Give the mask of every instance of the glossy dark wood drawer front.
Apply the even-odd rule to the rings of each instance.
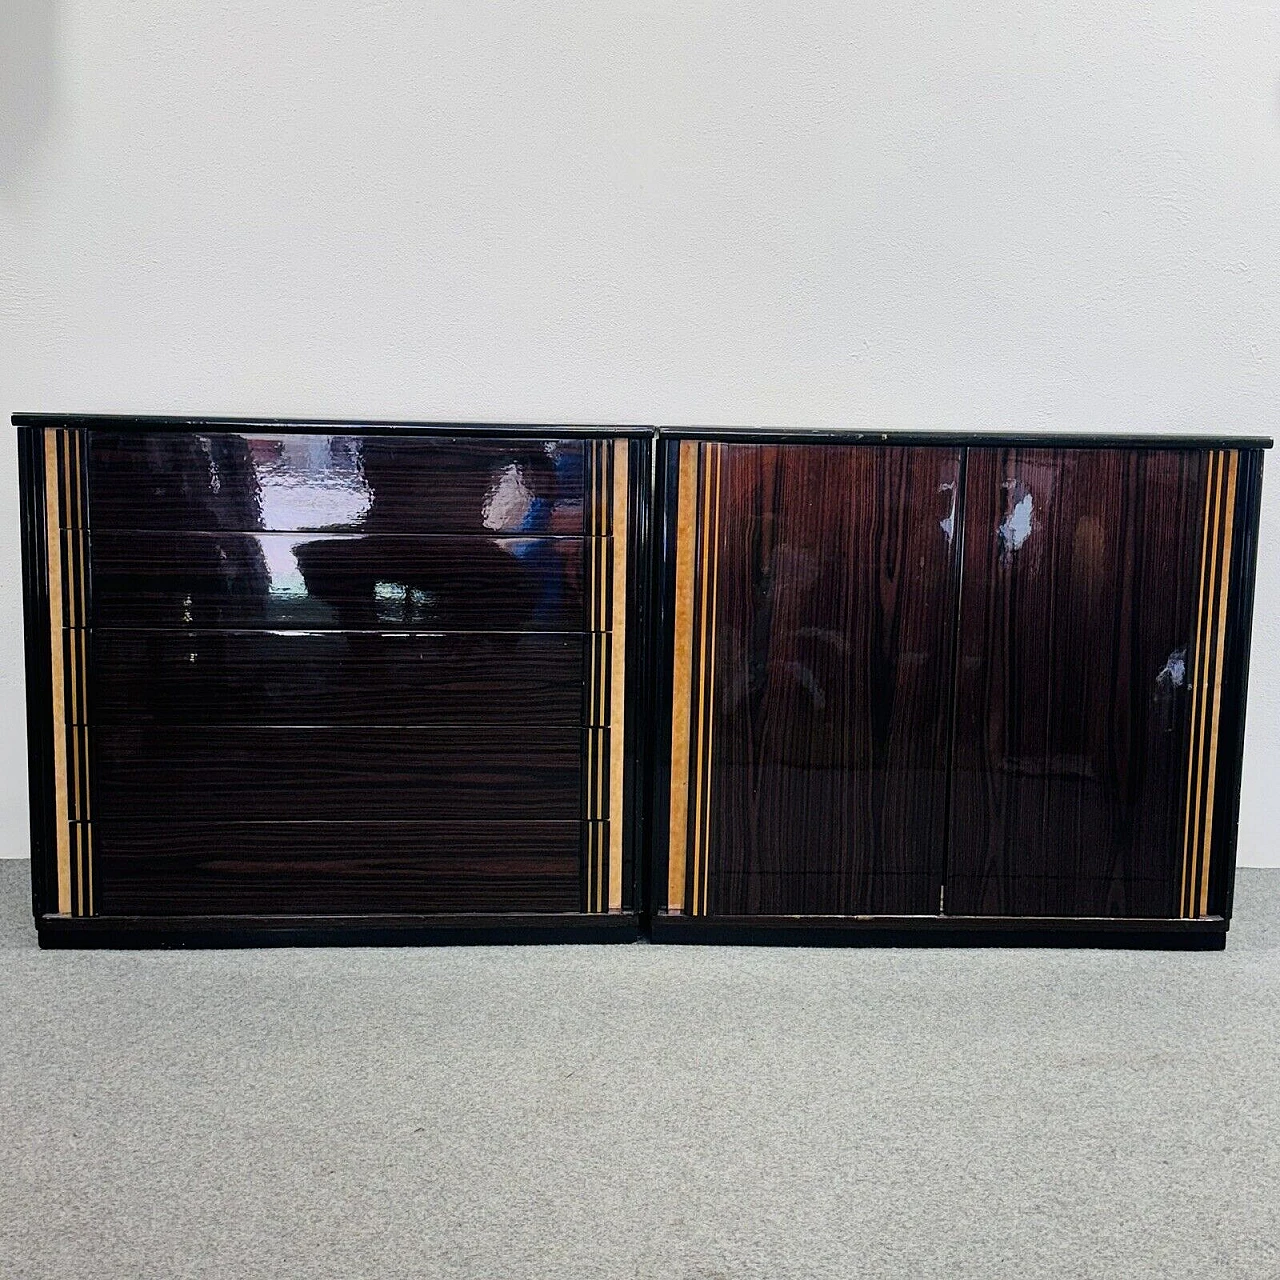
[[[255,723],[293,725],[578,725],[583,721],[585,643],[583,637],[530,633],[427,635],[409,633],[319,632],[234,632],[99,630],[92,636],[95,717],[100,724]]]
[[[679,444],[675,614],[669,908],[697,915],[920,913],[936,907],[938,868],[931,863],[945,836],[948,708],[955,573],[953,538],[960,450],[683,443]]]
[[[231,534],[108,532],[93,530],[90,535],[93,563],[92,621],[98,626],[370,630],[509,631],[581,632],[584,628],[584,550],[592,541],[579,538],[490,538],[466,535],[357,535]]]
[[[581,533],[583,529],[584,449],[581,440],[433,439],[388,435],[277,435],[229,432],[201,434],[93,432],[88,455],[89,523],[93,528],[245,532],[272,531]]]
[[[641,907],[636,890],[644,720],[626,709],[643,691],[643,636],[648,595],[650,442],[645,431],[572,428],[84,419],[41,423],[20,432],[32,733],[37,915],[79,938],[143,932],[148,940],[224,938],[247,928],[277,940],[314,926],[323,938],[633,937]]]
[[[226,914],[427,914],[441,912],[570,912],[579,910],[582,825],[576,822],[492,822],[477,824],[423,820],[414,822],[151,823],[99,822],[97,836],[101,910],[109,914],[202,915],[215,908]]]
[[[957,670],[956,738],[947,909],[959,915],[1176,916],[1183,854],[1191,703],[1187,693],[1194,668],[1207,452],[1146,450],[1019,450],[971,449],[968,462],[964,585]]]
[[[384,820],[524,821],[571,821],[581,818],[583,734],[578,727],[541,726],[404,728],[306,728],[209,725],[196,727],[103,727],[96,733],[96,817],[171,822],[177,815],[210,822],[233,820],[287,820],[303,814],[314,820],[370,822]]]

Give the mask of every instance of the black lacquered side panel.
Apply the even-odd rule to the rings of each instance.
[[[957,667],[955,759],[946,911],[961,915],[1177,917],[1184,839],[1191,691],[1196,666],[1198,585],[1207,454],[1169,450],[1019,450],[970,450],[968,460],[964,578]]]
[[[277,726],[187,726],[103,727],[96,736],[96,814],[106,820],[204,821],[313,819],[330,821],[437,820],[445,816],[455,821],[572,821],[580,819],[582,730],[575,726],[485,726],[300,728]]]
[[[436,634],[349,632],[252,632],[106,629],[95,632],[95,713],[100,724],[199,724],[228,723],[302,725],[578,725],[582,719],[585,643],[583,637],[540,633]]]
[[[417,532],[571,534],[583,531],[584,442],[569,440],[422,438],[389,435],[261,434],[234,431],[184,434],[94,431],[89,452],[90,520],[95,528],[242,532],[277,531]]]
[[[133,822],[122,820],[102,822],[97,837],[103,879],[101,909],[108,914],[168,915],[245,914],[420,914],[459,912],[577,912],[584,824],[568,821],[468,823],[436,819],[410,822]]]
[[[584,626],[583,557],[592,540],[563,537],[493,538],[464,535],[370,535],[224,534],[92,531],[91,538],[95,587],[91,613],[94,626],[229,629],[441,630],[581,631]]]

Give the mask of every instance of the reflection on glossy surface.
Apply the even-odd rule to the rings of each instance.
[[[705,786],[709,816],[707,908],[713,914],[925,913],[936,908],[937,890],[929,852],[941,849],[945,825],[947,710],[955,584],[951,526],[959,474],[959,449],[854,447],[802,445],[720,445],[719,534],[708,577],[715,604],[706,614],[714,634],[714,687],[706,752],[710,759],[705,784],[694,777],[692,793]]]
[[[97,724],[485,724],[508,727],[514,750],[526,725],[576,725],[581,724],[585,649],[583,637],[529,633],[426,635],[412,633],[135,630],[99,629],[94,640],[94,717]]]
[[[583,576],[584,539],[375,534],[301,537],[292,533],[230,534],[107,531],[94,533],[94,620],[97,625],[450,631],[475,630],[581,631],[584,625]]]
[[[91,525],[99,528],[253,532],[259,531],[438,532],[570,534],[582,531],[583,446],[581,441],[477,439],[327,435],[92,433],[90,452]]]
[[[1193,642],[1206,454],[1187,450],[970,449],[967,468],[964,568],[956,698],[956,738],[947,904],[954,913],[983,915],[1176,916],[1189,725],[1186,673]]]
[[[482,629],[581,630],[584,452],[582,442],[319,435],[93,433],[90,451],[91,526],[94,530],[95,616],[99,625],[474,630]]]

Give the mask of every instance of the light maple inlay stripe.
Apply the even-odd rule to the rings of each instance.
[[[1224,657],[1237,476],[1238,452],[1228,454],[1223,521],[1224,525],[1219,568],[1220,583],[1216,605],[1216,639],[1207,766],[1209,770],[1201,850],[1198,913],[1201,917],[1208,913],[1209,876],[1212,850],[1212,841]]]
[[[625,695],[626,675],[628,512],[629,440],[617,440],[614,444],[613,495],[611,524],[613,549],[611,643],[609,794],[609,865],[608,910],[620,911],[622,907],[622,887],[624,756]]]
[[[51,428],[43,433],[46,552],[46,574],[49,594],[56,893],[58,913],[80,916],[94,914],[93,839],[90,802],[90,710],[88,704],[88,541],[83,474],[83,432]]]
[[[52,732],[56,850],[57,901],[59,914],[71,913],[71,858],[68,793],[66,697],[63,622],[63,562],[60,512],[63,478],[58,455],[58,432],[48,429],[44,434],[46,540],[52,687]]]
[[[668,851],[668,910],[680,913],[685,907],[686,857],[688,822],[691,695],[693,657],[693,614],[697,520],[697,479],[698,443],[684,440],[679,444],[673,645],[672,722],[670,765],[670,817]]]
[[[1186,919],[1208,914],[1219,730],[1239,453],[1216,451],[1209,456],[1202,540],[1187,784],[1183,863],[1179,913]]]

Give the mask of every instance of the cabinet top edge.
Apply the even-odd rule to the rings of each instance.
[[[612,437],[651,438],[656,430],[650,425],[542,424],[493,422],[425,422],[371,419],[294,419],[261,417],[255,418],[104,414],[15,413],[10,420],[15,427],[58,427],[70,429],[94,429],[121,432],[228,432],[260,431],[275,434],[335,434],[358,435],[394,430],[405,435],[559,439]]]
[[[808,443],[957,447],[1132,448],[1169,449],[1270,449],[1274,438],[1260,435],[1029,432],[884,430],[839,427],[794,429],[762,426],[726,426],[722,427],[483,422],[429,422],[404,420],[244,417],[53,413],[13,413],[11,420],[15,427],[54,427],[132,432],[266,432],[274,434],[367,434],[393,431],[410,436],[472,436],[494,438],[599,438],[604,437],[685,439],[711,442]]]
[[[1027,432],[959,432],[896,430],[873,431],[860,428],[820,428],[790,429],[748,426],[731,427],[661,426],[656,429],[660,439],[734,443],[812,443],[957,447],[1131,448],[1204,450],[1209,449],[1270,449],[1274,439],[1260,435],[1242,435]]]

